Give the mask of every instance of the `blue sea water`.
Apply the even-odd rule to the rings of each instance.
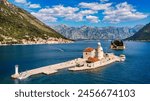
[[[110,41],[107,41],[101,40],[101,43],[103,47],[105,52],[112,52],[116,54],[116,55],[125,54],[126,56],[126,61],[122,62],[117,62],[97,69],[85,71],[80,71],[76,72],[68,71],[67,69],[61,70],[57,73],[51,75],[47,75],[41,74],[30,77],[24,80],[15,80],[10,77],[14,72],[14,67],[17,63],[19,66],[19,71],[23,71],[39,67],[66,61],[80,57],[82,57],[82,51],[87,47],[91,47],[96,48],[97,46],[97,42],[99,41],[90,41],[86,40],[88,41],[78,41],[74,43],[68,44],[43,45],[32,45],[24,46],[26,45],[10,46],[0,46],[0,84],[13,84],[17,83],[22,84],[150,84],[150,43],[148,42],[125,42],[126,48],[125,50],[120,50],[118,51],[109,49]]]

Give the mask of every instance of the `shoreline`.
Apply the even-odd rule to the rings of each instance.
[[[69,41],[71,42],[62,42],[50,43],[37,43],[25,44],[20,43],[22,44],[0,44],[0,48],[2,46],[24,46],[37,45],[47,45],[60,44],[67,44],[74,43],[74,41]]]
[[[109,58],[111,57],[104,58],[104,59],[91,64],[90,64],[91,66],[90,67],[88,66],[89,64],[84,62],[86,62],[86,59],[80,58],[75,58],[75,59],[63,62],[50,65],[45,66],[32,69],[24,71],[23,71],[19,73],[18,72],[14,74],[11,75],[11,78],[16,79],[21,79],[19,80],[25,79],[34,75],[40,74],[44,74],[48,75],[53,74],[59,72],[59,70],[66,69],[70,71],[78,71],[89,70],[99,68],[105,66],[109,64],[111,64],[115,62],[121,62],[122,60],[122,58],[114,55],[112,53],[108,53],[114,57],[110,59]],[[80,67],[77,67],[77,63],[80,62],[85,63],[84,66]],[[16,72],[16,68],[15,66],[15,70]]]
[[[150,40],[124,40],[123,38],[123,41],[128,41],[131,42],[129,41],[134,42],[150,42]]]
[[[74,43],[76,41],[88,41],[88,40],[77,40],[73,41],[65,42],[58,42],[44,43],[30,43],[22,44],[24,43],[18,44],[0,44],[0,48],[2,46],[24,46],[37,45],[45,45],[58,44],[67,44]],[[150,42],[150,40],[123,40],[126,42]],[[105,41],[109,41],[111,40],[107,40]],[[89,41],[93,41],[91,40],[89,40]],[[98,41],[97,39],[96,41]]]

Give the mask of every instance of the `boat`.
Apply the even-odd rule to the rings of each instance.
[[[121,54],[120,57],[120,61],[125,61],[126,58],[125,55]]]

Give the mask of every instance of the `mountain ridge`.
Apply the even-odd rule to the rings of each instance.
[[[146,24],[145,26],[132,36],[124,40],[129,40],[142,41],[150,41],[150,23]]]
[[[86,25],[78,27],[73,27],[62,24],[63,25],[50,26],[53,28],[61,34],[68,38],[75,40],[82,39],[97,39],[95,40],[100,39],[115,39],[119,38],[120,39],[124,39],[131,36],[136,32],[144,26],[142,25],[137,25],[133,27],[115,27],[111,26],[105,27],[94,27],[84,26]]]

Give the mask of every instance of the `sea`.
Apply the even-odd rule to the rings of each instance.
[[[30,45],[24,45],[0,46],[0,84],[150,84],[150,42],[126,41],[124,43],[127,49],[123,50],[112,50],[110,49],[110,45],[111,41],[105,40],[80,40],[82,41],[77,41],[73,43],[66,44],[62,44]],[[104,52],[112,52],[117,55],[123,54],[126,56],[126,60],[123,62],[118,62],[110,64],[106,66],[91,70],[78,71],[72,72],[74,71],[69,71],[66,69],[61,70],[57,73],[49,75],[40,74],[32,76],[26,79],[22,80],[11,79],[11,75],[15,73],[15,65],[19,65],[19,72],[24,71],[40,67],[58,63],[63,62],[77,58],[82,57],[82,53],[85,48],[90,47],[97,48],[97,43],[100,41],[103,48]]]

